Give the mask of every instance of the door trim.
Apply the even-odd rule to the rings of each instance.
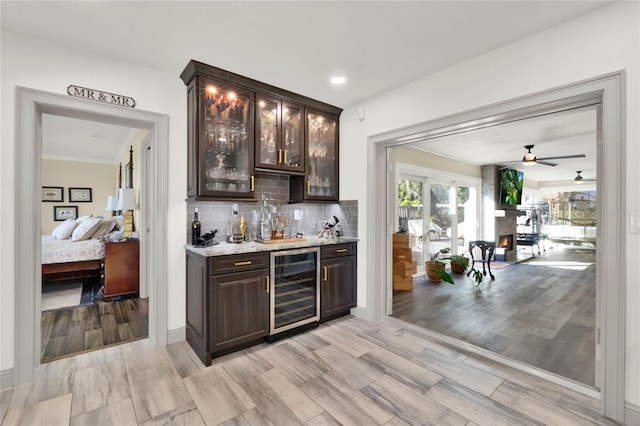
[[[15,131],[16,165],[15,217],[31,225],[23,227],[16,226],[15,243],[15,288],[14,385],[26,383],[33,380],[35,372],[40,363],[41,332],[40,328],[41,306],[41,243],[39,227],[32,225],[40,223],[40,200],[42,148],[42,114],[46,113],[148,129],[151,144],[158,148],[152,151],[152,158],[155,174],[149,187],[152,199],[152,208],[156,216],[152,231],[156,237],[154,246],[149,254],[158,269],[156,279],[149,287],[149,338],[156,346],[165,346],[167,341],[168,308],[167,301],[167,240],[168,180],[169,119],[167,115],[110,105],[22,87],[16,87],[16,127]]]
[[[390,296],[386,284],[391,278],[389,250],[392,226],[391,217],[384,208],[388,206],[385,189],[387,176],[386,152],[389,147],[409,144],[417,141],[501,123],[515,119],[550,113],[578,106],[602,104],[602,137],[598,139],[598,174],[597,190],[599,195],[597,244],[607,256],[600,256],[596,273],[597,286],[596,329],[600,331],[600,344],[596,348],[596,373],[601,370],[601,413],[621,423],[624,418],[626,296],[626,191],[625,130],[626,126],[625,103],[625,71],[609,74],[436,119],[430,121],[368,137],[367,150],[370,183],[367,187],[367,234],[371,241],[367,246],[367,257],[373,266],[367,270],[366,280],[369,284],[367,295],[367,318],[377,321],[385,317],[387,300]]]

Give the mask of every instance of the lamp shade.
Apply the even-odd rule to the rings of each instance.
[[[119,188],[118,191],[118,197],[117,210],[127,211],[128,210],[133,210],[137,207],[135,194],[135,190],[131,188]]]
[[[106,203],[105,210],[109,211],[113,211],[117,210],[118,199],[117,196],[108,196],[107,205]]]

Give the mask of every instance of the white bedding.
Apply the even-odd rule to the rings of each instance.
[[[50,264],[102,259],[104,258],[104,244],[101,239],[91,239],[80,241],[73,241],[70,239],[59,240],[48,234],[43,234],[41,247],[42,253],[41,260],[42,264]]]

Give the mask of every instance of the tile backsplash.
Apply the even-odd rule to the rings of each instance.
[[[226,237],[227,222],[232,213],[232,204],[238,204],[239,216],[244,216],[251,234],[255,233],[254,228],[259,221],[263,213],[270,213],[273,218],[278,215],[286,220],[298,232],[302,232],[304,236],[310,236],[319,231],[318,224],[335,216],[339,219],[344,237],[357,237],[358,205],[357,201],[341,201],[337,203],[304,203],[288,204],[289,188],[289,176],[256,174],[255,184],[256,188],[255,201],[188,201],[187,206],[186,242],[191,244],[191,223],[193,219],[195,208],[198,208],[202,234],[214,229],[218,230],[216,241],[224,241]],[[299,220],[293,219],[299,216]]]

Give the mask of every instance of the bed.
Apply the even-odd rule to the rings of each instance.
[[[42,266],[42,283],[48,282],[77,279],[96,278],[100,278],[102,260],[104,259],[104,244],[102,239],[90,239],[79,241],[73,241],[70,239],[58,239],[49,234],[44,234],[42,238],[41,246],[42,250],[41,260]]]

